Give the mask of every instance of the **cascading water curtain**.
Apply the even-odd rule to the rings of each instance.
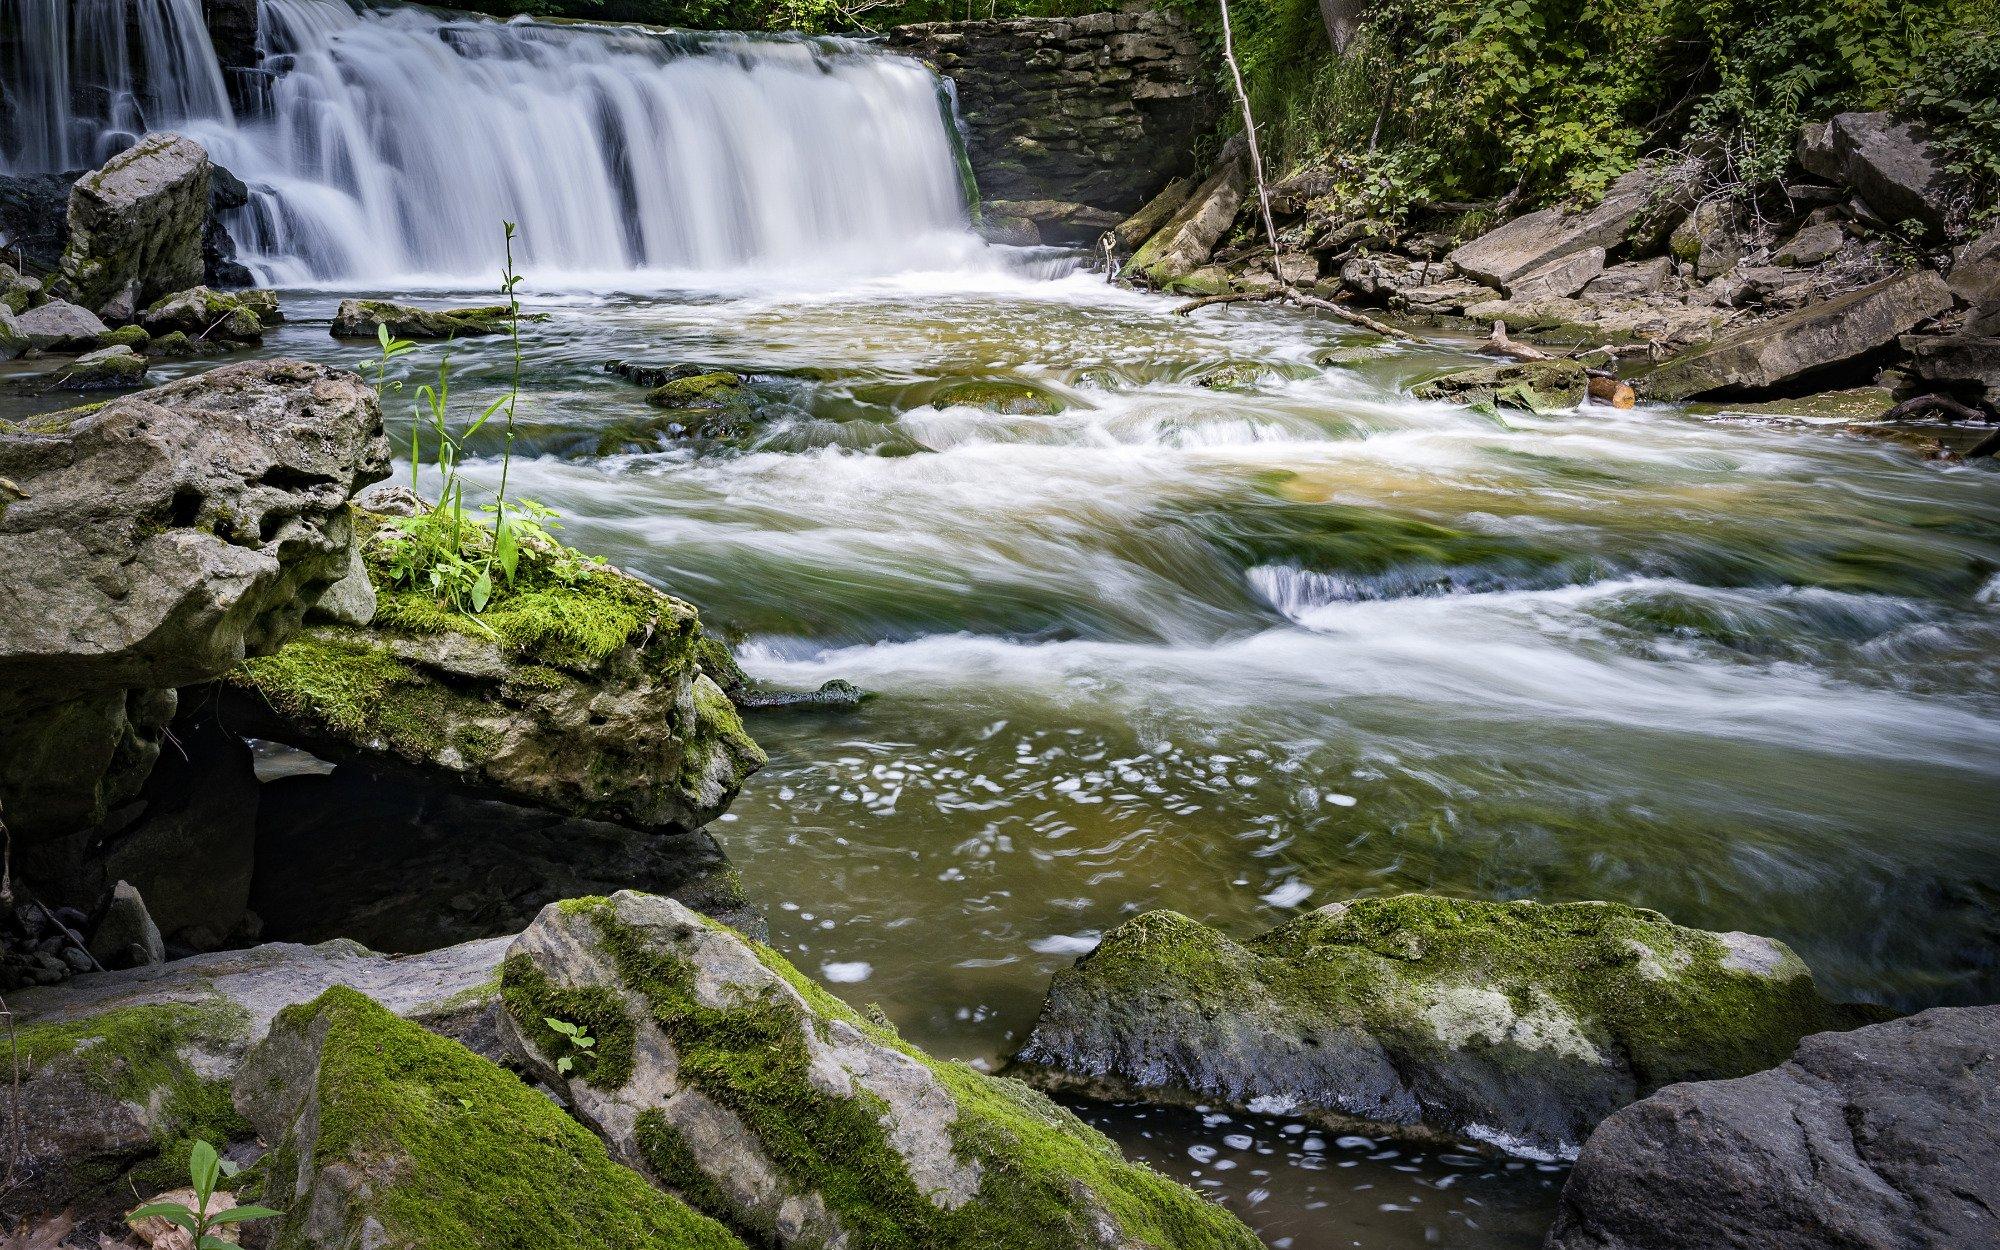
[[[0,71],[7,124],[0,136],[0,168],[15,174],[58,172],[94,167],[147,131],[189,125],[229,125],[231,111],[222,73],[203,21],[200,0],[0,0],[0,28],[10,33]]]

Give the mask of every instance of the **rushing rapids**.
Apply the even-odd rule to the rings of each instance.
[[[2000,492],[1988,467],[1927,465],[1907,449],[1792,423],[1765,429],[1663,405],[1504,417],[1409,399],[1408,385],[1471,358],[1472,342],[1363,346],[1340,324],[1262,307],[1173,316],[1170,304],[981,244],[970,232],[948,117],[924,68],[850,43],[499,23],[409,7],[367,12],[328,0],[265,0],[267,94],[252,114],[233,113],[193,0],[117,4],[20,0],[31,50],[6,71],[24,123],[5,152],[14,171],[87,166],[145,128],[184,128],[256,192],[233,233],[291,317],[264,350],[354,366],[359,353],[324,333],[340,292],[435,295],[489,282],[502,218],[519,221],[533,310],[515,487],[561,511],[564,537],[699,603],[757,678],[790,690],[844,677],[880,695],[854,712],[755,721],[772,759],[716,828],[787,956],[935,1053],[993,1065],[1019,1043],[1051,974],[1137,911],[1168,906],[1244,935],[1331,900],[1408,889],[1490,898],[1618,898],[1706,928],[1767,932],[1797,947],[1833,993],[1908,1009],[2000,995],[2000,815],[1990,782],[2000,758]],[[1539,1245],[1560,1176],[1550,1168],[1320,1132],[1280,1118],[1098,1108],[1087,1113],[1135,1154],[1222,1197],[1276,1247]],[[602,371],[611,357],[741,371],[754,413],[739,443],[703,446],[661,435],[641,390]],[[472,341],[456,357],[468,416],[497,394],[505,350]],[[947,398],[964,381],[1025,387],[1054,411],[1006,414]],[[340,936],[340,919],[269,914],[274,937]],[[336,895],[370,897],[375,864]],[[466,476],[491,488],[498,460],[487,455]],[[161,361],[156,378],[206,366]]]

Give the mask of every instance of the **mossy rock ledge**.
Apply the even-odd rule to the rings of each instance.
[[[1657,912],[1609,903],[1478,902],[1422,894],[1330,904],[1243,944],[1173,911],[1146,912],[1109,933],[1097,949],[1056,977],[1038,1021],[1009,1071],[1044,1089],[1109,1098],[1220,1106],[1343,1127],[1372,1123],[1433,1140],[1471,1140],[1530,1158],[1571,1159],[1599,1120],[1668,1083],[1740,1076],[1782,1062],[1802,1036],[1879,1019],[1874,1009],[1833,1004],[1820,994],[1806,965],[1782,942],[1743,933],[1714,933],[1676,926]]]
[[[704,637],[695,608],[618,569],[568,553],[520,580],[474,618],[390,579],[387,517],[358,511],[365,567],[377,604],[368,624],[313,625],[276,654],[246,662],[229,679],[232,707],[244,732],[272,737],[336,760],[383,759],[528,805],[642,829],[693,830],[725,811],[749,774],[766,762],[726,694],[703,669],[714,642]]]
[[[1255,1249],[1256,1238],[1228,1212],[1150,1170],[1125,1162],[1111,1142],[1027,1086],[931,1058],[806,980],[778,954],[666,898],[625,893],[550,905],[511,948],[502,970],[502,1031],[534,1075],[558,1090],[619,1158],[757,1245],[855,1250]],[[583,1026],[595,1045],[578,1050],[548,1020]]]
[[[338,306],[331,328],[332,337],[346,339],[376,339],[380,327],[385,325],[393,336],[410,340],[432,340],[504,334],[509,330],[509,307],[504,305],[435,309],[380,300],[346,299]],[[539,315],[523,314],[523,320],[540,319]]]

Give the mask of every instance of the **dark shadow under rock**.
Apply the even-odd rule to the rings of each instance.
[[[668,895],[735,927],[762,934],[762,918],[744,897],[737,873],[707,832],[648,833],[444,789],[402,771],[349,766],[324,775],[296,775],[269,782],[263,788],[251,905],[270,939],[313,943],[343,936],[391,953],[417,952],[524,928],[547,902],[632,888]]]

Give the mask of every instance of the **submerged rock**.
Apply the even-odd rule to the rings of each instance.
[[[842,679],[829,680],[812,692],[775,694],[767,693],[747,693],[734,696],[737,705],[747,711],[770,711],[792,709],[852,709],[874,696]]]
[[[438,603],[429,590],[397,585],[392,569],[403,531],[392,522],[362,515],[372,536],[364,547],[378,605],[370,626],[315,625],[281,652],[243,665],[231,677],[245,729],[336,760],[390,760],[534,806],[640,828],[692,829],[718,816],[764,758],[727,698],[700,670],[701,627],[695,608],[607,565],[558,549],[524,553],[520,580],[475,617]]]
[[[1013,1070],[1044,1089],[1280,1114],[1335,1126],[1361,1120],[1451,1139],[1473,1139],[1532,1157],[1570,1157],[1603,1116],[1670,1082],[1738,1075],[1776,1063],[1807,1033],[1859,1023],[1861,1016],[1821,998],[1805,965],[1783,943],[1747,934],[1706,932],[1674,926],[1658,913],[1607,903],[1495,903],[1408,895],[1329,905],[1243,944],[1174,912],[1149,912],[1110,932],[1096,950],[1059,975]]]
[[[1717,1250],[1817,1250],[1829,1246],[1878,1248],[1990,1246],[2000,1235],[2000,1007],[1936,1008],[1900,1020],[1805,1038],[1789,1061],[1770,1070],[1733,1080],[1674,1085],[1613,1115],[1589,1138],[1564,1191],[1549,1250],[1665,1250],[1696,1245]]]
[[[1484,403],[1517,408],[1536,413],[1573,407],[1582,402],[1587,392],[1589,379],[1585,367],[1571,360],[1547,360],[1460,370],[1415,386],[1411,392],[1413,398],[1471,405]]]
[[[736,373],[724,371],[709,371],[676,376],[662,382],[649,391],[646,400],[652,406],[677,410],[711,409],[724,407],[741,392],[744,379]]]
[[[398,1017],[353,989],[337,988],[280,1014],[235,1081],[235,1104],[273,1150],[261,1180],[261,1199],[285,1213],[276,1223],[279,1244],[296,1246],[561,1247],[567,1250],[627,1250],[645,1245],[690,1250],[744,1250],[738,1238],[609,1158],[603,1145],[549,1100],[494,1063]]]
[[[1871,352],[1892,346],[1898,336],[1951,308],[1953,299],[1943,280],[1935,272],[1919,270],[1891,277],[1828,301],[1811,304],[1795,312],[1724,334],[1697,351],[1670,360],[1641,378],[1640,388],[1650,399],[1673,400],[1717,394],[1754,394],[1809,380],[1821,372],[1862,359]]]
[[[511,1044],[533,1073],[565,1094],[577,1115],[610,1143],[614,1155],[758,1244],[884,1250],[1060,1250],[1064,1247],[1170,1250],[1257,1247],[1256,1238],[1227,1212],[1143,1167],[1127,1164],[1110,1142],[1053,1103],[1017,1084],[928,1057],[803,978],[778,955],[666,899],[623,893],[548,907],[510,951],[503,970],[504,1025]],[[583,1028],[594,1044],[578,1048],[550,1020]]]
[[[316,365],[276,360],[240,364],[39,422],[30,433],[0,432],[0,475],[15,488],[0,500],[0,781],[0,794],[21,868],[24,847],[91,825],[134,797],[149,772],[179,687],[215,679],[247,656],[275,650],[296,630],[308,606],[347,570],[353,534],[347,500],[361,486],[387,474],[388,451],[372,391],[354,375]]]
[[[1050,415],[1060,410],[1061,404],[1033,386],[1018,382],[988,379],[974,379],[949,383],[930,394],[928,402],[939,409],[955,406],[974,407],[1005,415]]]
[[[204,277],[203,238],[206,229],[212,167],[205,149],[193,141],[175,133],[150,134],[77,182],[69,195],[68,238],[62,260],[63,283],[72,298],[87,308],[99,309],[120,298],[136,308],[171,292],[197,285]]]
[[[378,327],[386,325],[393,336],[413,340],[440,340],[449,338],[505,334],[509,330],[507,305],[443,309],[431,309],[379,300],[347,299],[339,305],[330,331],[335,338],[375,339],[378,334]]]

